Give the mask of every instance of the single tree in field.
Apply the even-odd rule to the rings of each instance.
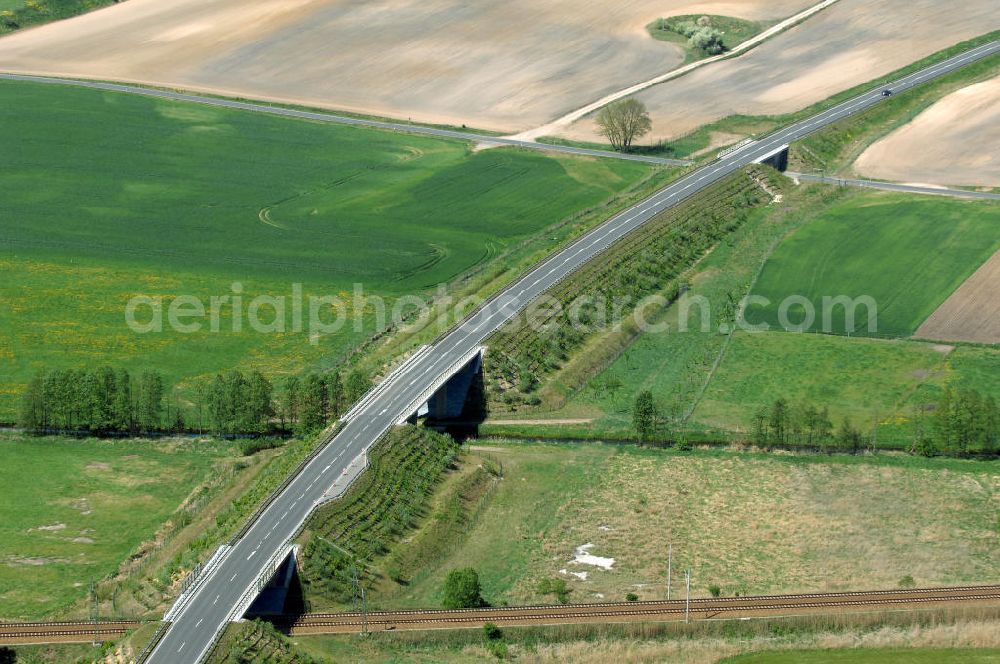
[[[602,108],[598,114],[596,121],[602,133],[617,151],[628,152],[634,140],[648,133],[651,129],[651,121],[645,105],[640,101],[633,98],[629,98],[613,102]]]
[[[761,406],[756,412],[754,416],[752,428],[753,430],[752,435],[754,444],[763,447],[767,445],[769,434],[768,426],[769,418],[769,409],[765,406]]]
[[[301,389],[299,417],[299,427],[301,431],[310,431],[322,428],[326,422],[328,407],[328,396],[326,382],[322,376],[312,373],[306,376]]]
[[[327,377],[328,397],[331,419],[337,419],[342,415],[345,409],[345,405],[346,397],[343,383],[339,373],[333,372]]]
[[[780,398],[775,401],[771,410],[769,422],[769,428],[773,442],[780,445],[787,443],[788,423],[788,406],[787,402],[784,398]]]
[[[641,392],[637,395],[633,410],[633,425],[640,438],[647,439],[651,437],[655,432],[658,415],[653,396],[650,390],[646,390]]]
[[[43,387],[43,373],[37,373],[29,383],[22,395],[22,399],[18,417],[18,425],[29,431],[37,431],[46,427],[46,411]]]
[[[485,604],[481,595],[481,587],[478,574],[474,568],[464,568],[450,571],[446,578],[442,605],[447,609],[477,608]]]
[[[298,377],[294,376],[288,376],[284,382],[284,397],[282,407],[283,418],[287,419],[289,424],[293,425],[297,422],[299,414],[300,394],[300,385]]]

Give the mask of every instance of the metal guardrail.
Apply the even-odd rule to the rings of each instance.
[[[753,137],[748,137],[731,146],[728,147],[721,150],[716,154],[716,158],[719,159],[723,158],[740,150],[750,145],[756,141]]]
[[[431,346],[424,345],[419,348],[395,368],[380,382],[365,393],[339,420],[343,422],[347,422],[354,418],[356,414],[375,398],[391,386],[405,370],[423,356],[430,350]]]
[[[136,658],[135,664],[144,664],[155,648],[165,635],[171,624],[167,622],[162,622],[145,647]]]
[[[304,469],[310,462],[318,456],[321,452],[337,435],[343,427],[343,423],[338,421],[333,426],[323,441],[317,444],[315,448],[306,456],[294,470],[287,475],[283,481],[258,507],[251,516],[229,541],[229,546],[234,546],[253,526],[264,512]]]
[[[452,363],[443,371],[439,374],[439,378],[431,383],[429,388],[425,389],[417,398],[408,403],[403,412],[402,420],[397,421],[397,424],[402,424],[409,416],[408,414],[416,411],[425,400],[423,395],[428,394],[432,395],[464,366],[473,360],[476,354],[485,353],[486,347],[481,345],[476,347],[471,351],[458,360]]]

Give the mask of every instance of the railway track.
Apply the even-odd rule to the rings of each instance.
[[[685,600],[486,608],[471,610],[421,610],[360,613],[310,614],[294,620],[275,620],[275,624],[294,635],[328,633],[352,633],[369,631],[477,628],[488,622],[500,625],[530,625],[651,621],[704,620],[741,619],[809,614],[836,613],[876,610],[903,610],[955,605],[1000,605],[1000,585],[941,588],[720,598],[693,598],[688,606]]]
[[[689,607],[685,600],[499,607],[465,610],[415,610],[308,614],[294,618],[276,618],[271,621],[293,635],[351,633],[366,631],[416,630],[478,628],[488,622],[500,625],[535,625],[589,623],[682,621],[688,616],[693,620],[718,620],[878,610],[902,610],[961,605],[1000,606],[1000,584],[941,588],[823,593],[691,599]],[[50,643],[85,643],[117,639],[142,625],[140,621],[60,622],[0,623],[0,644],[15,645]]]
[[[93,641],[115,640],[142,625],[139,621],[66,621],[54,622],[0,623],[0,644],[17,645],[52,643],[85,643]]]

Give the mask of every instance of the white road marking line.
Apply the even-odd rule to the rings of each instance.
[[[186,642],[185,642],[181,644],[177,651],[178,653],[186,646]]]
[[[230,582],[234,581],[237,575],[237,573],[234,573],[234,574],[231,578]]]
[[[203,619],[199,619],[195,626],[197,628],[202,623],[204,619],[202,618]]]
[[[213,605],[215,605],[218,601],[220,597],[220,595],[216,595],[214,602],[213,600]]]

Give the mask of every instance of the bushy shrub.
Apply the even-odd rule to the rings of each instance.
[[[689,45],[693,48],[697,48],[710,55],[716,55],[722,53],[724,49],[723,34],[720,30],[709,27],[698,27],[689,35]]]

